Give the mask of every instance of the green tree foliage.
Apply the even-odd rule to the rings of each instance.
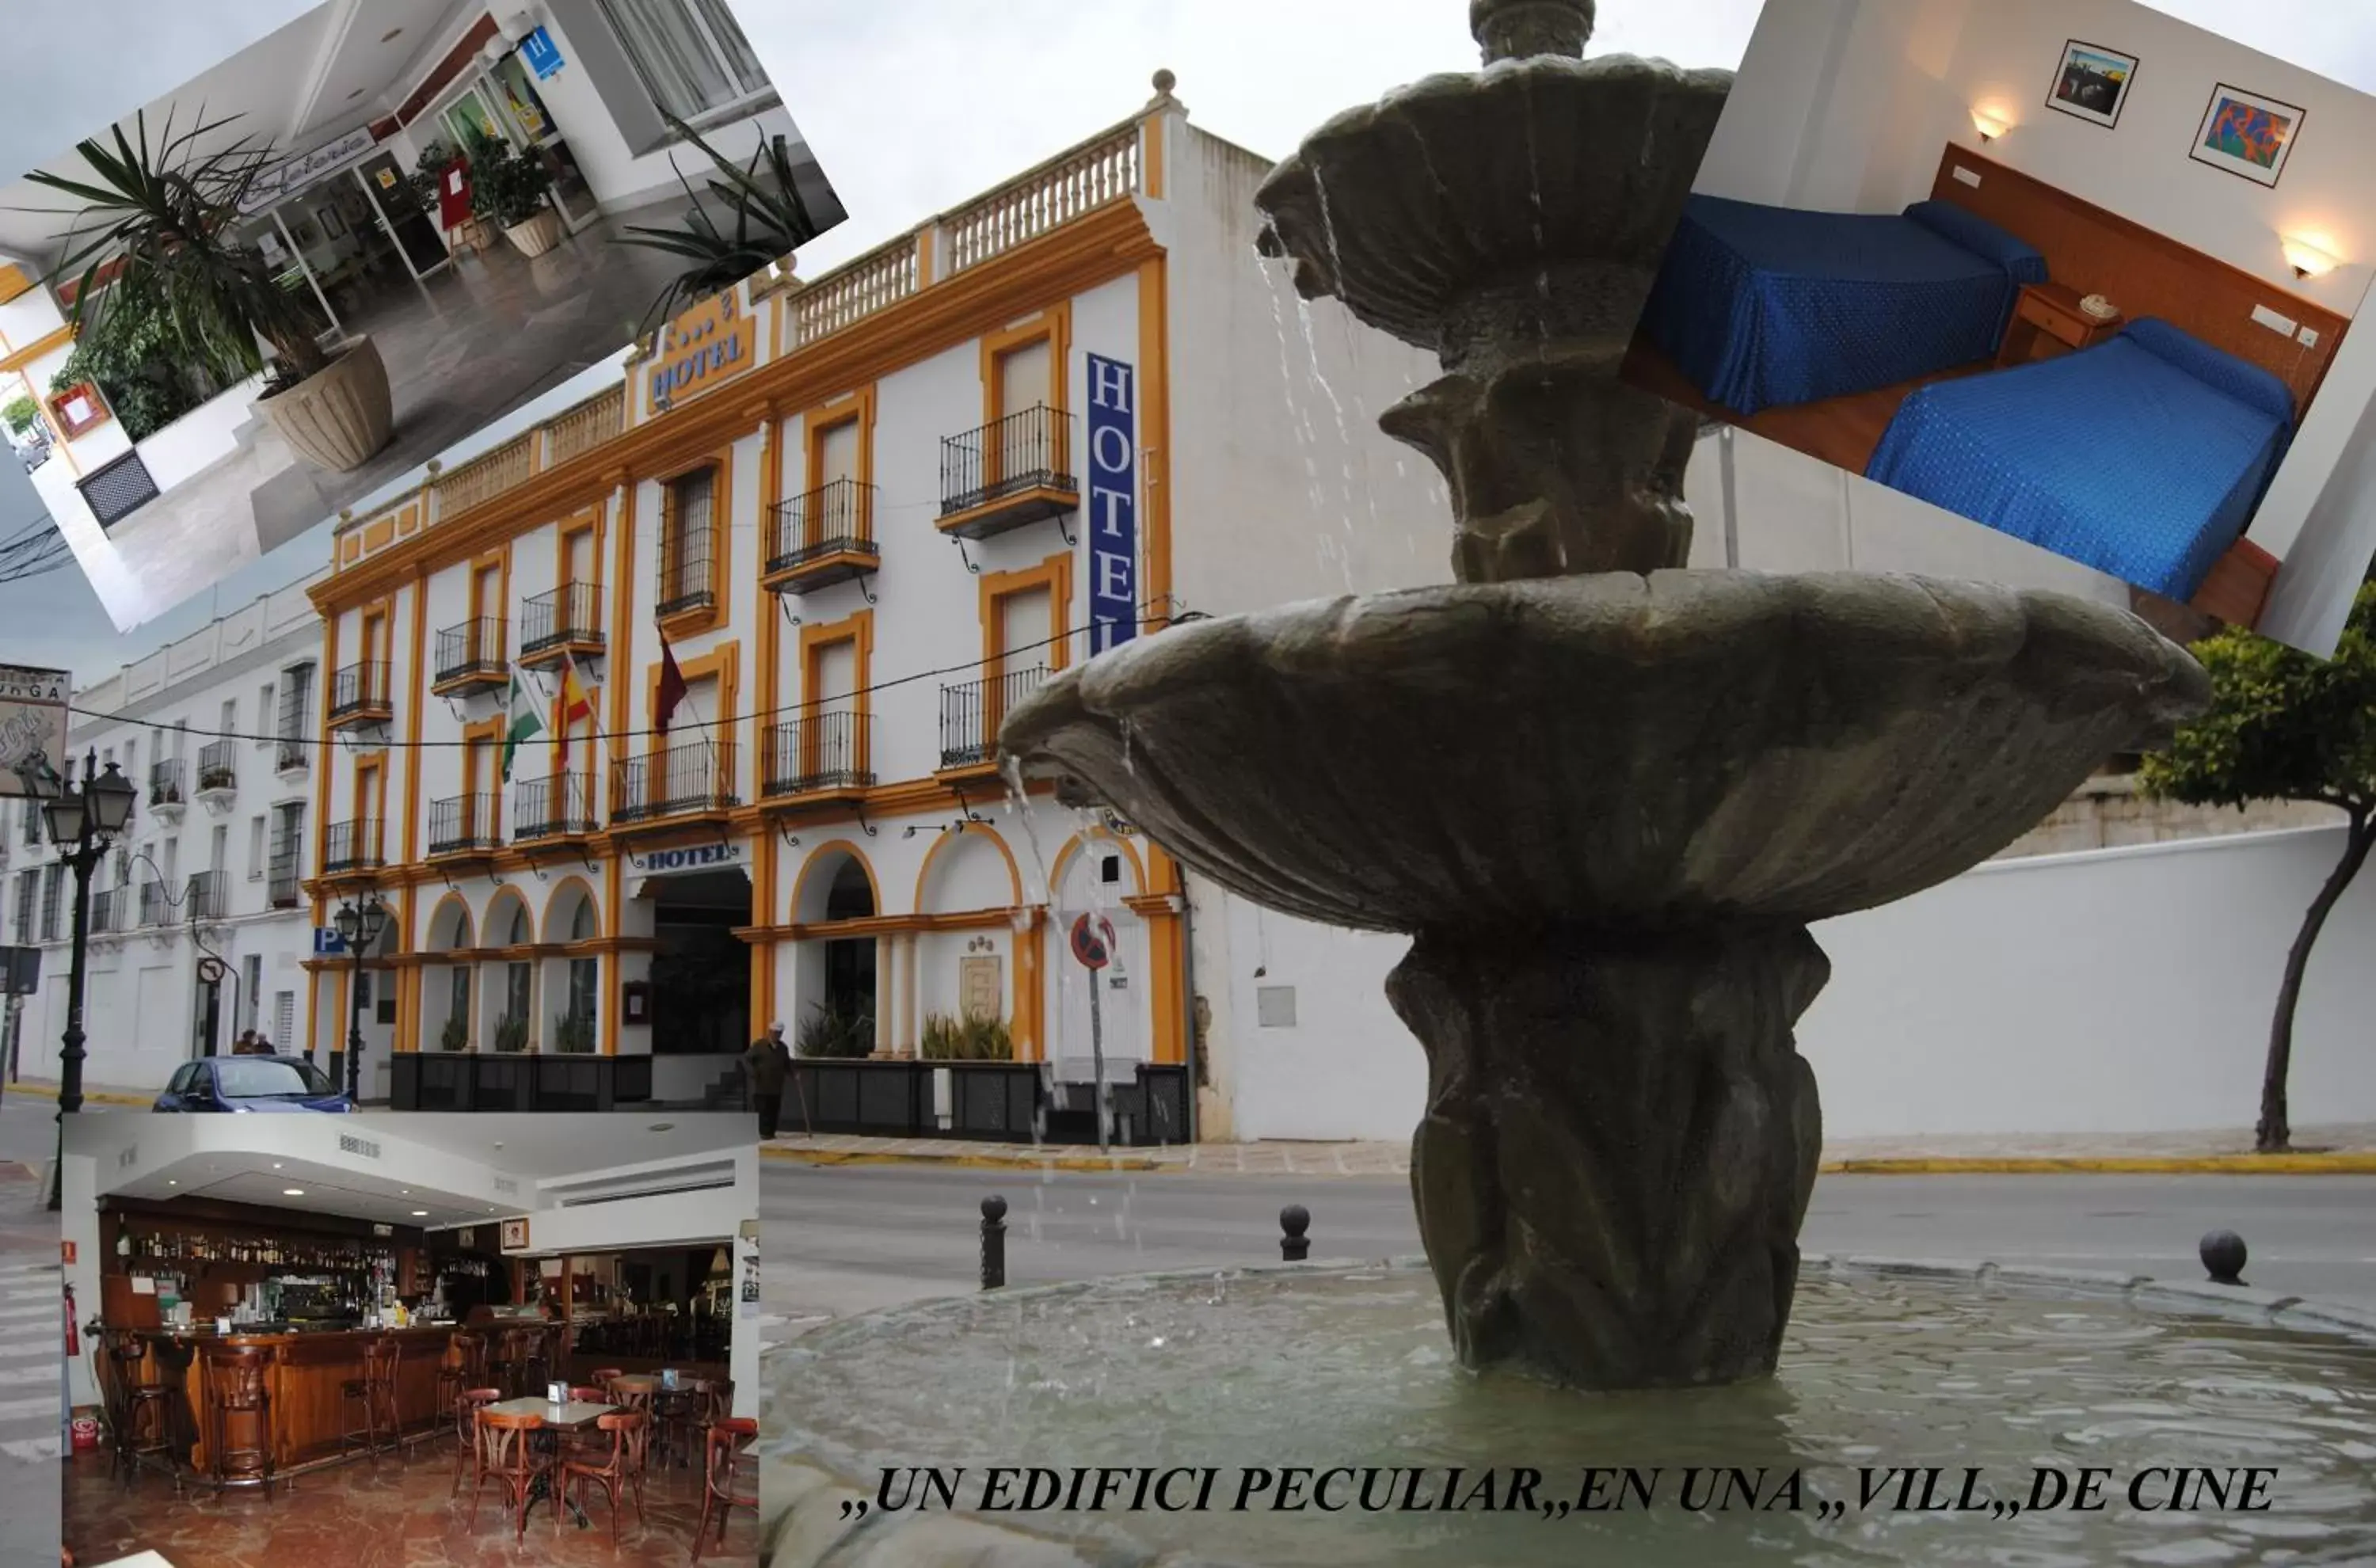
[[[12,434],[21,434],[34,425],[40,418],[39,408],[30,397],[22,394],[0,406],[0,425],[4,425]]]
[[[2300,986],[2312,948],[2330,914],[2376,847],[2376,582],[2362,586],[2334,657],[2324,661],[2249,632],[2228,628],[2194,647],[2214,682],[2210,710],[2180,731],[2167,750],[2144,760],[2140,781],[2149,795],[2191,803],[2241,808],[2252,801],[2283,800],[2327,804],[2343,811],[2348,827],[2342,854],[2312,900],[2287,955],[2271,1026],[2257,1137],[2262,1152],[2283,1152],[2290,1139],[2286,1085]]]

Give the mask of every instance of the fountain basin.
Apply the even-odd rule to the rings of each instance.
[[[1991,1563],[2064,1568],[2116,1563],[2358,1562],[2376,1550],[2376,1499],[2365,1480],[2376,1437],[2376,1314],[2311,1313],[2252,1293],[2141,1286],[2114,1276],[1807,1259],[1781,1372],[1759,1383],[1666,1394],[1580,1396],[1510,1372],[1463,1372],[1443,1348],[1429,1276],[1407,1263],[1184,1274],[988,1293],[849,1319],[770,1353],[765,1431],[775,1568],[1037,1564],[1037,1568],[1468,1564]],[[1572,1499],[1584,1467],[1663,1467],[1654,1508],[1543,1517],[1469,1510],[935,1515],[877,1512],[862,1524],[839,1518],[842,1499],[873,1498],[884,1466],[968,1466],[973,1497],[986,1466],[1213,1466],[1233,1489],[1246,1467],[1533,1467]],[[2016,1517],[1855,1505],[1861,1466],[1905,1466],[1978,1467],[1993,1494],[2026,1500],[2037,1466],[2111,1469],[2103,1512],[2026,1511]],[[2275,1467],[2267,1511],[2143,1512],[2126,1506],[2126,1487],[2147,1467]],[[1681,1467],[1766,1468],[1766,1491],[1797,1469],[1808,1501],[1800,1510],[1678,1507]],[[1847,1499],[1845,1517],[1819,1519],[1816,1497]]]
[[[1805,923],[1903,897],[1966,870],[2041,820],[2109,754],[2151,743],[2208,702],[2208,679],[2192,658],[2126,612],[2049,593],[1902,576],[1669,571],[1434,588],[1298,604],[1172,628],[1059,674],[1005,719],[1001,746],[1030,770],[1070,775],[1194,870],[1268,908],[1350,929],[1490,933],[1551,928],[1648,932],[1738,924]]]

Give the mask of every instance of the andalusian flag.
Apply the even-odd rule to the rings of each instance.
[[[506,704],[508,722],[501,765],[502,778],[507,783],[511,778],[515,755],[521,744],[544,731],[546,722],[534,707],[534,689],[526,680],[517,667],[513,665]]]
[[[558,728],[556,754],[558,766],[565,770],[567,764],[567,745],[570,733],[576,724],[593,719],[597,690],[587,685],[574,661],[564,650],[563,657],[563,677],[555,708]]]

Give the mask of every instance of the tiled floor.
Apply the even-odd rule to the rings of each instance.
[[[531,1562],[629,1565],[686,1564],[701,1507],[697,1469],[652,1465],[641,1523],[629,1498],[615,1550],[611,1543],[611,1518],[599,1489],[589,1489],[588,1529],[567,1521],[556,1535],[552,1510],[541,1503],[530,1513],[525,1538],[517,1545],[497,1486],[488,1486],[473,1526],[467,1480],[460,1496],[450,1495],[453,1469],[451,1443],[443,1441],[417,1447],[407,1464],[358,1462],[302,1476],[293,1487],[275,1486],[270,1501],[253,1490],[219,1494],[198,1488],[178,1502],[168,1480],[149,1473],[130,1486],[110,1477],[104,1453],[78,1455],[66,1463],[64,1491],[65,1538],[79,1563],[102,1563],[145,1550],[157,1550],[176,1568],[481,1568]],[[720,1549],[713,1532],[702,1562],[746,1565],[755,1558],[755,1525],[747,1508],[734,1514]]]

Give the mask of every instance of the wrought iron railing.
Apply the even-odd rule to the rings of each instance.
[[[657,552],[655,614],[661,618],[716,607],[713,564],[715,480],[712,472],[704,469],[671,482],[656,544]]]
[[[434,681],[440,685],[472,676],[499,681],[506,675],[505,623],[502,617],[478,617],[437,632]]]
[[[197,759],[197,787],[200,791],[236,790],[236,742],[227,739],[208,743],[199,750]]]
[[[226,892],[225,878],[220,871],[211,869],[192,874],[187,881],[183,915],[191,921],[209,921],[221,920],[226,912]]]
[[[169,901],[166,897],[166,888],[161,882],[151,880],[139,883],[137,896],[138,923],[145,927],[165,924],[171,920]]]
[[[604,641],[600,620],[602,605],[599,584],[576,581],[524,600],[520,658],[527,659],[555,649],[571,647],[602,647]]]
[[[572,772],[538,779],[518,781],[514,788],[512,836],[515,841],[590,834],[595,830],[592,781],[588,775]]]
[[[795,720],[766,726],[763,732],[764,762],[762,795],[778,796],[873,786],[876,778],[870,766],[870,714],[844,710],[809,713]]]
[[[322,869],[326,874],[383,866],[381,824],[376,817],[360,817],[328,824],[325,835]]]
[[[1070,469],[1070,415],[1042,404],[1014,412],[981,427],[942,440],[942,516],[959,514],[1028,491],[1044,490],[1076,495],[1079,483]]]
[[[390,711],[392,707],[389,661],[383,660],[363,660],[338,669],[333,677],[329,719],[334,724],[341,719]]]
[[[492,793],[476,793],[432,802],[429,822],[428,854],[437,855],[481,849],[491,850],[499,847],[497,807],[499,797]]]
[[[976,766],[996,760],[998,730],[1007,712],[1044,683],[1049,671],[1042,665],[942,688],[940,727],[942,769]]]
[[[148,799],[149,806],[178,805],[184,802],[184,771],[183,760],[177,756],[151,762],[148,772]]]
[[[295,908],[300,901],[301,881],[299,871],[299,851],[293,844],[285,844],[273,850],[269,859],[267,875],[267,897],[269,905],[275,909]]]
[[[771,517],[766,573],[769,575],[794,571],[813,561],[836,554],[853,553],[875,558],[880,552],[873,535],[873,485],[843,478],[778,504]]]
[[[622,759],[612,765],[612,819],[617,823],[731,808],[740,803],[734,789],[734,748],[731,735],[672,746],[638,758]]]

